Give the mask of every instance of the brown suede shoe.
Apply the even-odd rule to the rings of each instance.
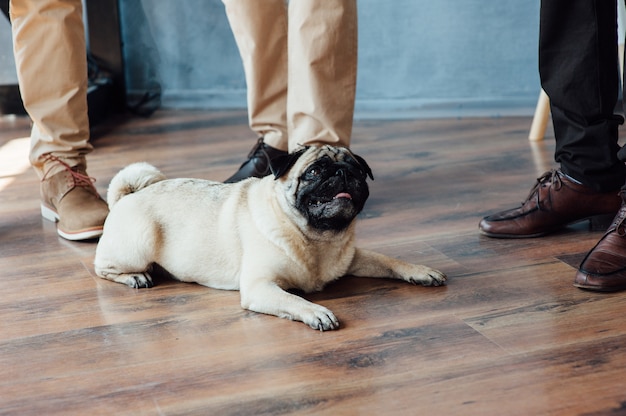
[[[607,292],[626,290],[626,226],[624,223],[626,219],[626,202],[622,206],[608,230],[596,245],[586,256],[582,262],[575,277],[574,286],[584,289]]]
[[[57,222],[57,231],[60,236],[69,240],[84,240],[99,237],[102,233],[104,222],[109,212],[107,204],[99,195],[93,184],[94,179],[88,176],[83,165],[71,167],[62,161],[51,156],[48,158],[63,165],[66,169],[49,177],[43,177],[41,184],[41,208],[42,216],[50,221]]]
[[[507,210],[483,218],[479,225],[480,232],[486,236],[500,238],[517,238],[538,237],[555,231],[567,225],[589,219],[593,230],[605,230],[616,213],[620,209],[621,201],[617,190],[605,193],[597,192],[581,184],[575,182],[558,170],[553,170],[541,176],[527,198],[519,208]]]

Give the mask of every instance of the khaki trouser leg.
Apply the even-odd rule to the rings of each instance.
[[[356,0],[293,0],[289,6],[289,41],[288,54],[289,58],[288,99],[287,109],[289,132],[289,146],[290,150],[301,144],[323,143],[349,147],[352,131],[357,69],[357,11]]]
[[[247,100],[250,128],[264,138],[264,142],[273,147],[284,151],[288,150],[286,111],[287,101],[287,8],[284,0],[223,0],[229,22],[243,62],[247,86]]]
[[[30,162],[41,177],[63,171],[64,167],[57,163],[46,163],[45,155],[52,154],[71,166],[84,163],[84,156],[92,150],[89,140],[89,125],[87,109],[87,72],[85,39],[81,0],[11,0],[10,6],[15,58],[20,89],[24,105],[33,122],[31,141]]]
[[[356,0],[292,0],[287,7],[285,0],[223,0],[228,18],[243,61],[248,91],[248,108],[251,129],[263,137],[268,145],[283,150],[292,150],[300,144],[326,143],[349,147],[352,130],[356,82],[357,52],[357,15]]]

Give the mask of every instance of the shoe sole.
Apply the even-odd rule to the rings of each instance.
[[[590,231],[606,231],[615,217],[615,214],[603,214],[584,218],[567,223],[549,230],[533,234],[524,235],[514,234],[494,234],[479,229],[480,234],[493,238],[512,239],[535,238],[544,236],[558,231],[568,226],[584,222],[589,220],[589,227]]]
[[[101,236],[103,232],[103,227],[94,227],[86,229],[76,231],[72,232],[67,232],[61,229],[57,225],[57,231],[58,235],[65,239],[72,241],[77,241],[93,239],[97,238]],[[52,222],[57,223],[60,219],[58,213],[50,208],[42,204],[41,207],[41,214],[43,218]]]
[[[582,284],[574,283],[573,286],[577,287],[577,288],[589,291],[607,293],[622,291],[626,290],[626,285],[622,286],[618,286],[609,288],[606,288],[595,286],[586,285]]]

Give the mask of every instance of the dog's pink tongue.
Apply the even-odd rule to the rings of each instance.
[[[352,199],[352,196],[348,193],[343,192],[338,194],[333,198],[336,199],[343,198]]]

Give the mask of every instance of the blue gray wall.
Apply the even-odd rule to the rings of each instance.
[[[539,1],[500,0],[359,0],[359,65],[357,95],[357,116],[380,115],[491,115],[532,112],[538,95],[537,53]],[[245,107],[245,82],[238,53],[220,0],[120,0],[129,92],[136,93],[161,85],[163,106],[177,108],[204,108]]]
[[[17,83],[17,77],[15,69],[15,62],[14,62],[12,45],[11,28],[10,24],[8,20],[0,10],[0,85],[9,85]]]

